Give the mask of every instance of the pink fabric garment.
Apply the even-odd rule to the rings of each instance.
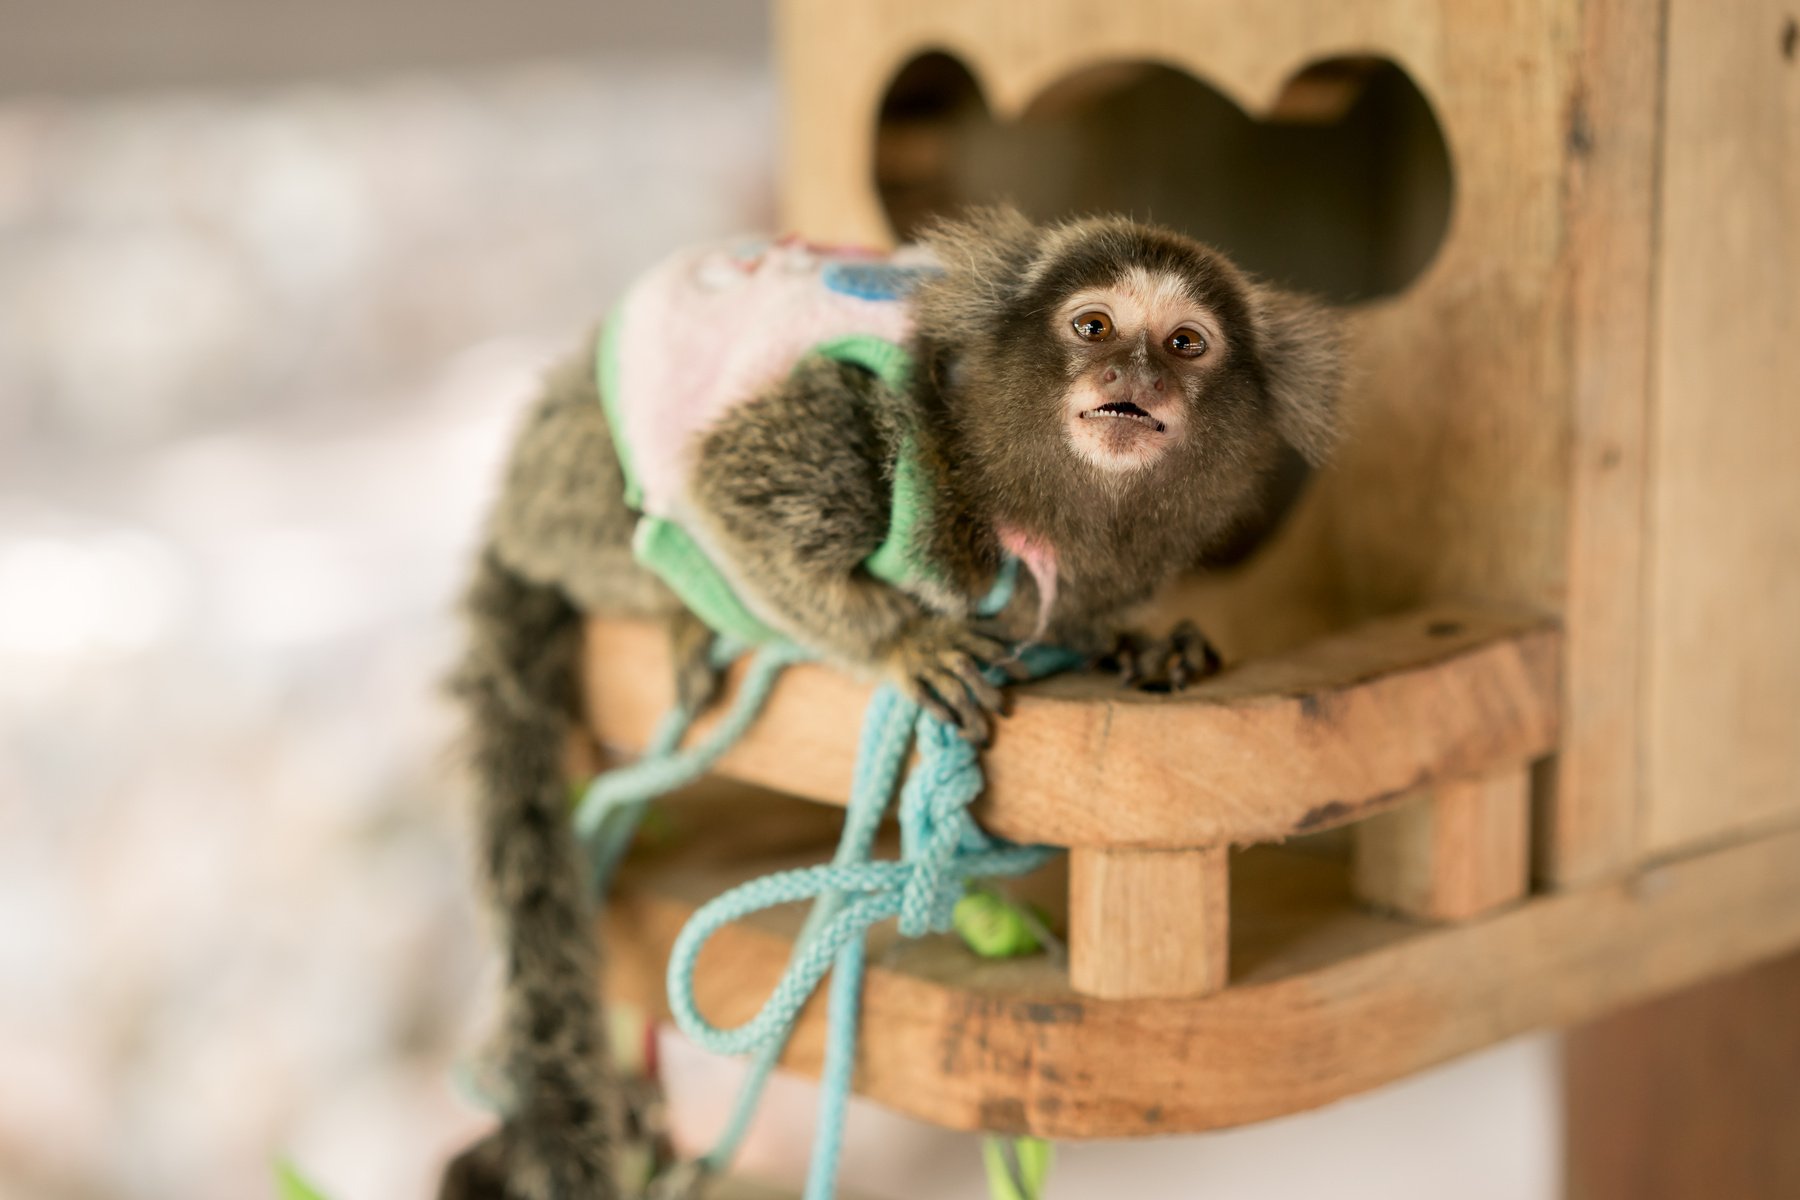
[[[672,255],[639,279],[614,315],[617,352],[615,405],[642,489],[644,512],[676,521],[682,516],[696,438],[737,405],[751,400],[789,373],[801,357],[824,341],[859,333],[903,344],[912,331],[911,305],[896,296],[860,296],[827,284],[834,264],[927,268],[931,260],[921,251],[911,249],[890,257],[867,251],[819,247],[788,237],[778,241],[739,241],[694,248]]]

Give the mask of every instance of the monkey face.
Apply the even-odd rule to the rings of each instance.
[[[915,303],[925,418],[953,431],[961,486],[977,486],[1017,523],[1098,520],[1102,507],[1080,501],[1095,482],[1137,522],[1189,529],[1200,539],[1241,519],[1288,448],[1317,464],[1336,438],[1333,408],[1341,374],[1338,324],[1326,309],[1244,275],[1217,251],[1180,233],[1118,217],[1093,217],[1037,226],[1011,208],[980,209],[938,226],[926,240],[943,273],[920,286]]]
[[[1196,406],[1215,366],[1227,356],[1221,315],[1196,297],[1188,281],[1176,273],[1133,266],[1108,285],[1082,287],[1052,310],[1052,332],[1063,348],[1071,382],[1062,398],[1062,424],[1070,447],[1081,459],[1106,472],[1129,472],[1149,467],[1192,434]]]

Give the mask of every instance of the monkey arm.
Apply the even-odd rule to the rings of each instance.
[[[707,434],[698,448],[691,492],[709,533],[762,603],[780,615],[791,635],[846,666],[885,675],[979,740],[988,734],[987,714],[1000,708],[1002,695],[981,676],[980,663],[1004,658],[1005,647],[968,629],[967,622],[928,612],[915,598],[872,577],[863,565],[889,531],[891,491],[886,466],[893,459],[897,426],[881,405],[892,401],[863,369],[820,356],[803,360],[787,380],[755,401],[738,407]]]
[[[871,578],[861,565],[883,540],[889,518],[889,486],[883,470],[891,451],[875,411],[877,382],[861,368],[822,357],[806,358],[781,385],[752,402],[737,407],[705,436],[696,455],[691,493],[712,538],[762,605],[783,617],[790,632],[808,644],[853,666],[875,663],[881,651],[921,610],[912,598]]]

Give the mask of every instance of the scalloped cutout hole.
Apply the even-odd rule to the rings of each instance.
[[[1008,199],[1038,219],[1117,210],[1169,225],[1220,247],[1257,275],[1343,303],[1402,292],[1435,257],[1449,224],[1454,176],[1448,146],[1430,104],[1405,72],[1390,61],[1370,58],[1338,59],[1311,65],[1293,77],[1270,112],[1256,119],[1207,84],[1171,67],[1131,62],[1084,69],[1039,95],[1014,124],[996,122],[970,72],[951,55],[932,51],[912,59],[896,76],[883,102],[875,150],[876,183],[895,234],[905,238],[932,216],[977,203]]]

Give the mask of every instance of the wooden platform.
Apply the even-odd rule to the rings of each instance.
[[[988,828],[1017,840],[1069,845],[1069,858],[1021,884],[1069,937],[1068,956],[984,962],[947,936],[900,944],[890,929],[873,934],[857,1091],[943,1127],[1076,1139],[1219,1129],[1303,1110],[1390,1081],[1529,1029],[1565,1025],[1800,946],[1800,827],[1758,829],[1760,840],[1721,841],[1583,890],[1532,896],[1527,885],[1531,763],[1555,751],[1560,632],[1533,617],[1437,607],[1359,627],[1231,670],[1176,697],[1134,694],[1099,676],[1070,676],[1023,688],[984,760],[991,785],[976,814]],[[665,954],[697,906],[743,879],[828,858],[869,686],[823,668],[799,667],[778,683],[767,711],[707,785],[670,807],[670,829],[630,863],[605,919],[611,989],[653,1009],[662,1004]],[[668,702],[669,660],[659,630],[624,622],[590,625],[587,694],[598,739],[627,751],[641,745]],[[722,932],[702,955],[696,989],[702,1009],[719,1025],[751,1017],[787,962],[802,913],[782,909]],[[817,1004],[805,1013],[786,1062],[804,1073],[820,1068],[825,1014]]]
[[[1473,924],[1431,927],[1372,915],[1351,903],[1347,864],[1332,846],[1263,847],[1234,855],[1230,988],[1189,999],[1097,1000],[1074,992],[1063,969],[1047,957],[995,962],[978,960],[951,937],[899,944],[891,932],[876,931],[866,991],[858,1091],[892,1108],[953,1128],[1077,1139],[1205,1131],[1306,1110],[1530,1030],[1574,1022],[1800,946],[1800,830],[1789,830],[1652,866],[1626,883],[1534,899]],[[819,861],[836,822],[826,809],[720,785],[670,807],[674,830],[633,860],[605,923],[610,990],[654,1009],[661,1003],[664,957],[679,927],[698,904],[749,874]],[[787,960],[800,912],[781,910],[724,931],[703,954],[698,975],[699,1001],[714,1022],[736,1024],[752,1015]],[[823,1006],[807,1009],[785,1063],[816,1074],[823,1048]],[[1050,879],[1038,894],[1053,899],[1060,889]]]
[[[1070,846],[1168,848],[1265,842],[1339,826],[1391,807],[1422,785],[1530,760],[1551,750],[1557,726],[1557,631],[1544,619],[1451,606],[1381,621],[1238,667],[1171,697],[1133,692],[1100,675],[1070,675],[1023,687],[984,758],[989,787],[976,812],[985,828],[1014,840]],[[725,775],[818,801],[841,805],[848,794],[858,730],[870,687],[823,667],[801,666],[780,683],[762,719],[720,765]],[[632,753],[641,748],[671,701],[671,673],[664,637],[653,624],[595,620],[587,627],[589,705],[600,742]]]

